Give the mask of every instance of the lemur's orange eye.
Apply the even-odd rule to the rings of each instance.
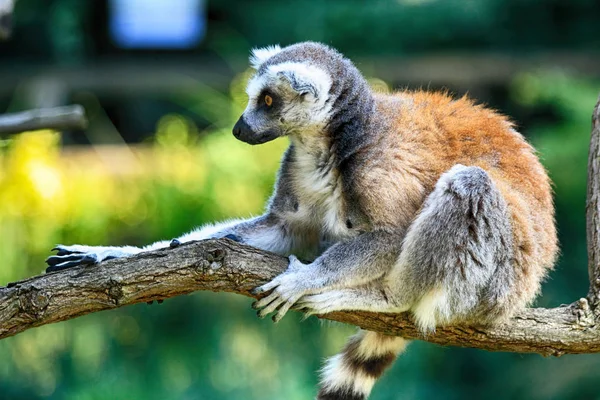
[[[271,106],[273,101],[272,97],[268,95],[265,95],[264,99],[265,103],[267,106]]]

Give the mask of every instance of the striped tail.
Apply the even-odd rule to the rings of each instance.
[[[322,371],[321,387],[316,400],[362,400],[367,399],[375,382],[385,371],[405,348],[408,342],[406,339],[361,330],[351,338],[341,353],[328,359]]]

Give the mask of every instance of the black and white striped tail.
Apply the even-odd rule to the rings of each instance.
[[[316,400],[362,400],[367,399],[375,382],[395,360],[399,353],[403,351],[408,341],[399,337],[394,337],[366,331],[359,331],[359,333],[352,337],[341,353],[328,359],[322,371],[321,387]]]

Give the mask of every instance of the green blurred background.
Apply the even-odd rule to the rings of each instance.
[[[333,1],[149,0],[17,0],[12,36],[0,42],[0,113],[79,102],[86,108],[91,127],[83,132],[38,131],[0,137],[0,285],[42,272],[50,248],[57,243],[141,245],[160,239],[169,239],[206,222],[260,213],[269,194],[286,138],[256,148],[236,141],[229,132],[245,105],[244,85],[250,74],[246,60],[250,47],[315,40],[330,44],[352,58],[376,88],[448,89],[458,95],[466,93],[510,116],[537,149],[555,184],[557,217],[562,253],[557,267],[545,284],[538,306],[554,306],[576,300],[587,293],[585,234],[585,183],[591,112],[600,91],[600,3],[596,0],[461,0]],[[198,293],[153,305],[138,305],[33,329],[0,342],[0,399],[310,399],[314,394],[321,359],[337,352],[355,328],[291,314],[277,325],[256,318],[249,299],[222,293]],[[547,359],[537,356],[448,348],[415,341],[375,388],[372,399],[599,399],[600,355],[584,355]]]

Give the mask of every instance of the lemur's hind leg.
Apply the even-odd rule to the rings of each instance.
[[[407,232],[400,255],[393,269],[382,279],[354,289],[342,289],[309,296],[300,300],[300,308],[304,307],[311,314],[343,310],[363,310],[379,312],[398,312],[410,310],[414,313],[417,321],[424,330],[433,329],[436,324],[469,319],[485,320],[495,318],[502,310],[502,305],[511,291],[513,272],[513,252],[511,223],[506,203],[488,174],[481,168],[456,165],[439,179],[434,190],[427,199],[422,210]]]
[[[364,310],[378,312],[396,312],[411,309],[422,330],[432,329],[439,323],[473,319],[480,321],[494,317],[510,293],[512,284],[512,231],[506,203],[490,177],[483,169],[456,165],[441,177],[426,201],[422,210],[409,229],[404,241],[402,251],[393,269],[383,278],[360,287],[330,291],[301,298],[299,306],[308,308],[310,314],[344,310]],[[392,338],[371,332],[354,337],[340,354],[329,359],[324,370],[318,400],[366,399],[376,379],[380,377],[406,343],[402,338]]]
[[[462,321],[488,322],[501,315],[513,285],[514,261],[513,234],[507,203],[489,175],[481,168],[456,165],[442,175],[407,234],[399,260],[388,280],[392,293],[407,296],[417,322],[423,330],[432,330],[438,324]]]

